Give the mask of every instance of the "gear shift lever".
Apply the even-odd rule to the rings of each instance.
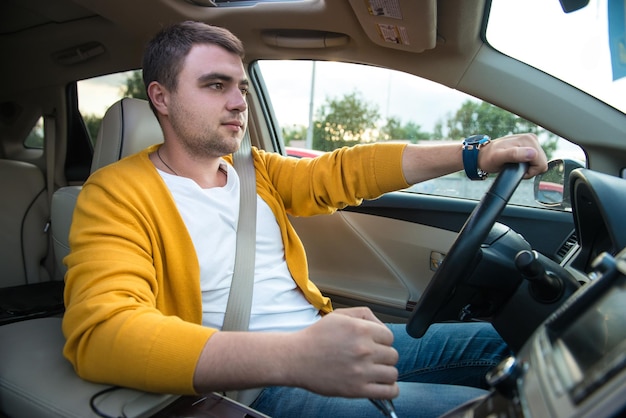
[[[539,254],[535,251],[523,250],[518,252],[515,258],[515,263],[516,267],[530,283],[529,285],[531,293],[537,300],[545,303],[549,303],[558,299],[563,294],[563,284],[561,280],[550,272],[546,271],[543,265],[539,259]]]

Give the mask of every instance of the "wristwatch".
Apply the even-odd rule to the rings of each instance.
[[[470,180],[485,180],[489,174],[478,167],[478,156],[480,148],[486,145],[491,141],[489,136],[481,134],[477,135],[474,135],[467,138],[463,141],[462,154],[464,169],[467,176]]]

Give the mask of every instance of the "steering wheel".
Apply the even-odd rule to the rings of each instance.
[[[450,297],[454,293],[456,286],[462,282],[463,277],[467,277],[469,268],[484,241],[528,169],[528,163],[511,164],[505,165],[494,182],[470,215],[465,223],[451,248],[418,301],[410,317],[406,327],[408,334],[415,338],[422,337],[432,323],[437,322],[440,312]]]

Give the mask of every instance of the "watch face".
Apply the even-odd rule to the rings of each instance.
[[[465,139],[465,144],[470,145],[482,145],[487,143],[490,141],[490,137],[486,135],[474,135]]]
[[[472,180],[484,180],[489,175],[478,167],[478,155],[480,148],[490,142],[490,137],[486,135],[480,134],[478,135],[474,135],[467,138],[463,141],[463,151],[462,155],[464,168],[467,176]]]

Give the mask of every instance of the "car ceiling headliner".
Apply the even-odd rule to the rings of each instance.
[[[0,3],[0,46],[4,63],[0,70],[0,75],[5,82],[2,91],[33,89],[139,67],[144,44],[162,26],[181,20],[198,20],[228,28],[241,38],[246,48],[246,60],[251,62],[259,58],[272,59],[307,58],[348,61],[390,66],[425,77],[449,86],[455,86],[481,44],[480,35],[484,5],[484,0],[449,0],[433,3],[434,12],[428,18],[437,20],[429,26],[436,29],[434,48],[419,52],[409,51],[399,53],[397,48],[382,46],[372,41],[366,32],[372,29],[361,24],[352,6],[366,3],[361,1],[314,0],[283,3],[269,3],[252,6],[208,8],[193,5],[183,0],[107,0],[6,0]],[[280,32],[289,36],[293,30],[305,30],[347,35],[348,40],[344,45],[325,48],[284,48],[268,45],[263,34]],[[59,53],[88,42],[97,42],[103,46],[104,53],[92,59],[69,65],[54,59]],[[419,18],[407,17],[401,21],[418,38],[433,36]]]

